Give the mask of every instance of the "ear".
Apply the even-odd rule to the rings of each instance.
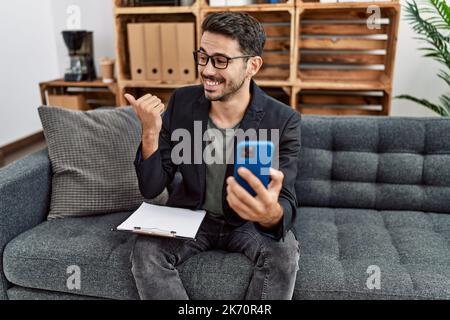
[[[256,57],[251,57],[248,62],[247,69],[247,75],[251,78],[255,75],[256,75],[258,71],[259,71],[263,64],[263,60],[262,57],[258,56],[254,56]]]

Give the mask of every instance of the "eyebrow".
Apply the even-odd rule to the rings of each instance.
[[[224,57],[229,58],[229,56],[223,53],[218,53],[216,52],[211,55],[209,56],[214,56],[219,55]],[[200,46],[199,50],[204,52],[209,55],[204,48]]]

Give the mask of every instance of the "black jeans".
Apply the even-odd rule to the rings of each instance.
[[[256,300],[263,299],[292,299],[298,267],[299,251],[299,246],[292,231],[287,232],[284,240],[276,241],[258,232],[252,222],[248,222],[239,227],[232,227],[223,220],[207,215],[201,225],[195,241],[160,237],[138,236],[131,257],[133,274],[139,295],[141,299],[189,299],[176,267],[194,255],[208,250],[219,249],[231,252],[239,252],[243,254],[254,263],[254,272],[246,294],[246,299]]]

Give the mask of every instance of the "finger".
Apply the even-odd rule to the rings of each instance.
[[[141,97],[136,101],[139,103],[140,103],[152,97],[152,95],[150,94],[145,94],[145,95]]]
[[[154,110],[160,114],[161,114],[165,111],[165,107],[164,104],[160,103]]]
[[[271,181],[269,185],[269,189],[278,192],[280,191],[282,187],[282,183],[284,179],[284,175],[281,171],[271,168],[270,169],[270,175],[272,180]]]
[[[128,102],[129,102],[132,107],[134,112],[135,112],[137,116],[138,115],[137,104],[135,97],[133,95],[126,93],[124,96]]]
[[[229,192],[231,193],[228,193],[226,198],[231,208],[243,218],[247,220],[255,220],[256,217],[252,214],[252,210],[245,204],[241,201],[239,199],[233,192]]]
[[[232,192],[243,202],[253,210],[251,211],[258,211],[262,208],[261,207],[258,201],[253,196],[249,194],[247,190],[242,187],[234,178],[235,177],[229,177],[227,180],[228,185],[227,188],[227,192]]]
[[[151,108],[151,112],[154,114],[157,114],[161,116],[164,111],[164,106],[160,104],[161,105],[159,105],[156,107],[152,109]]]
[[[125,93],[124,97],[125,97],[127,101],[131,104],[134,104],[136,101],[135,97],[132,95],[128,93]]]
[[[151,109],[149,110],[156,108],[162,101],[158,97],[154,96],[151,97],[143,101],[142,104],[143,107],[146,108]]]
[[[137,103],[140,108],[146,109],[149,104],[151,104],[151,100],[152,102],[154,98],[154,96],[149,95],[145,95],[139,99]]]
[[[259,179],[249,170],[241,166],[238,170],[238,174],[250,185],[257,194],[258,195],[262,197],[262,199],[267,199],[269,195],[268,196],[268,191]]]

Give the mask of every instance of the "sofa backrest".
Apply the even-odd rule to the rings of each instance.
[[[339,117],[303,116],[301,131],[302,148],[299,161],[299,171],[296,184],[297,199],[300,206],[340,207],[347,208],[361,208],[381,210],[408,210],[442,212],[450,213],[450,119],[446,118],[359,117]]]

